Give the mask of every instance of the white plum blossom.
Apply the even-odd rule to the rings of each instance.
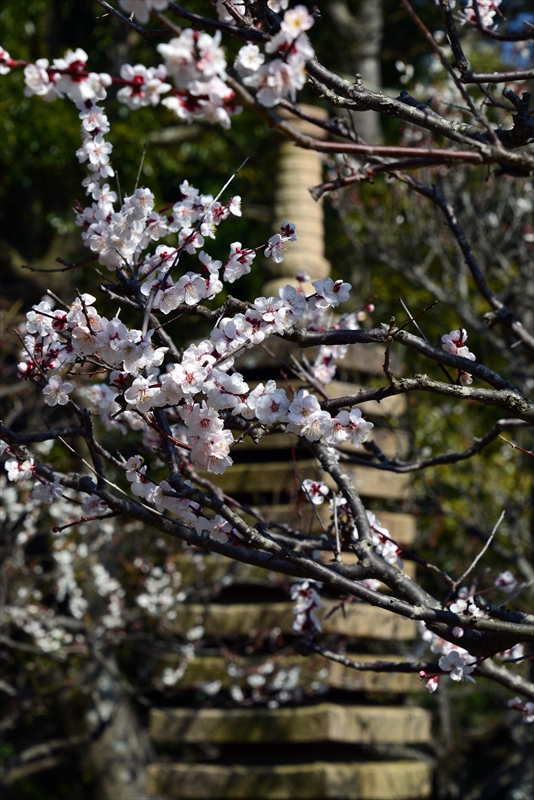
[[[11,69],[11,62],[12,60],[9,54],[4,48],[0,46],[0,75],[5,75],[9,73]]]
[[[59,476],[55,475],[52,483],[38,482],[36,483],[32,492],[32,498],[41,502],[47,505],[49,505],[63,495],[63,489],[60,483]]]
[[[289,422],[286,430],[313,441],[318,441],[328,430],[331,418],[328,412],[321,410],[319,403],[316,397],[308,393],[307,390],[300,390],[295,396],[290,405],[288,414]]]
[[[329,492],[329,488],[322,481],[314,481],[309,479],[305,479],[302,484],[303,491],[306,493],[307,499],[315,505],[322,505]]]
[[[258,46],[253,44],[249,44],[242,47],[239,51],[237,57],[234,62],[234,66],[240,77],[245,77],[257,71],[264,62],[265,57],[261,52]]]
[[[288,37],[297,38],[299,34],[304,32],[312,27],[314,23],[314,19],[309,13],[307,8],[303,5],[298,5],[294,8],[286,11],[281,25],[281,29]]]
[[[108,506],[103,500],[96,495],[87,495],[82,502],[81,510],[85,516],[96,515],[102,514],[108,511]]]
[[[484,27],[491,27],[494,23],[494,18],[497,13],[498,9],[501,4],[502,0],[477,0],[478,11],[479,11],[481,23]],[[460,11],[461,15],[468,21],[472,23],[477,23],[477,17],[473,0],[467,0],[466,4]]]
[[[145,106],[156,106],[160,101],[160,96],[168,92],[171,88],[171,84],[165,82],[167,71],[164,65],[160,65],[156,68],[147,68],[141,64],[133,66],[126,64],[121,66],[120,74],[122,79],[129,83],[117,92],[117,99],[133,110]]]
[[[450,606],[450,611],[460,616],[475,617],[481,617],[485,616],[485,612],[476,605],[472,600],[460,598]]]
[[[511,593],[514,592],[518,585],[518,581],[510,570],[506,570],[498,575],[493,584],[507,593]]]
[[[68,394],[74,390],[74,384],[64,381],[57,375],[51,377],[47,385],[43,389],[44,401],[48,406],[65,405],[69,402]]]
[[[141,412],[147,412],[154,406],[154,397],[158,394],[159,388],[156,384],[156,377],[147,378],[140,376],[133,381],[131,388],[127,389],[124,395],[127,403],[136,407]]]
[[[466,358],[472,361],[476,360],[475,355],[469,351],[468,347],[464,346],[468,336],[466,330],[462,328],[453,331],[441,337],[442,349],[449,353]]]
[[[345,302],[349,299],[350,288],[352,288],[350,284],[340,280],[334,281],[332,278],[328,277],[323,280],[312,281],[312,285],[316,292],[317,296],[313,298],[313,303],[315,307],[323,310],[332,307],[337,307],[340,303]]]
[[[475,679],[471,677],[471,673],[476,669],[476,662],[467,663],[462,655],[457,651],[454,650],[448,654],[441,656],[438,662],[440,668],[445,672],[449,672],[451,679],[457,682],[470,681],[476,683]]]
[[[20,462],[18,459],[10,459],[5,462],[4,466],[9,480],[12,481],[17,482],[25,480],[32,476],[34,464],[33,459],[28,459]]]
[[[319,595],[317,590],[322,588],[322,583],[309,579],[304,580],[300,580],[291,586],[291,599],[295,601],[293,612],[295,615],[295,620],[292,627],[294,632],[301,635],[312,634],[322,631],[321,624],[316,616],[315,611],[319,610],[322,606]]]
[[[263,425],[269,425],[279,421],[285,421],[290,404],[286,394],[285,390],[277,388],[275,380],[269,380],[266,385],[260,383],[251,391],[246,400],[246,408],[241,410],[241,414],[249,419],[256,417]]]
[[[251,269],[251,265],[256,255],[254,251],[243,248],[240,242],[233,242],[230,247],[230,256],[224,264],[224,271],[223,276],[225,281],[232,283],[244,275],[250,273]]]
[[[330,420],[330,422],[325,433],[325,439],[329,444],[336,445],[348,440],[352,445],[357,447],[367,440],[374,425],[370,422],[363,419],[362,413],[359,408],[353,408],[350,412],[343,410],[337,414],[335,418]]]
[[[218,542],[223,544],[227,542],[229,538],[229,535],[233,529],[230,523],[226,521],[222,516],[216,515],[213,520],[204,520],[202,524],[203,530],[208,531],[209,537]]]
[[[57,93],[55,89],[55,85],[48,72],[49,62],[46,58],[36,59],[35,64],[28,64],[24,69],[25,87],[24,92],[25,96],[39,95],[46,100],[52,100],[57,98]]]

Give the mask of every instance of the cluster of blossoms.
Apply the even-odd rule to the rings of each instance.
[[[448,673],[454,682],[475,681],[471,676],[476,667],[476,660],[464,649],[455,644],[443,639],[429,630],[421,621],[418,625],[421,636],[429,645],[432,652],[440,655],[438,663],[442,672],[434,675],[430,675],[423,671],[420,672],[420,678],[425,680],[427,689],[431,694],[438,689],[438,682],[442,674]],[[456,626],[452,632],[458,637],[464,630]]]
[[[280,30],[265,46],[266,53],[275,57],[265,63],[265,57],[257,45],[249,44],[241,48],[235,61],[234,66],[244,84],[257,90],[257,101],[268,107],[276,106],[285,96],[295,101],[297,91],[303,87],[306,79],[305,64],[315,54],[304,31],[311,29],[314,22],[306,7],[299,5],[285,13]]]
[[[467,21],[478,24],[477,9],[480,17],[480,22],[482,26],[487,28],[492,26],[495,22],[494,18],[497,13],[502,0],[477,0],[476,4],[477,8],[475,8],[475,3],[471,0],[467,0],[466,4],[461,10],[461,14]],[[451,2],[451,7],[455,4]]]
[[[373,512],[367,510],[366,513],[372,535],[372,543],[377,553],[388,563],[403,568],[403,563],[400,557],[402,550],[400,547],[391,537],[388,529],[381,524]],[[353,536],[357,536],[357,532],[354,528]]]
[[[119,77],[88,71],[88,55],[81,49],[67,52],[63,58],[53,60],[52,65],[45,57],[27,65],[14,59],[0,47],[0,74],[5,74],[14,68],[24,66],[27,95],[38,95],[48,100],[66,96],[81,107],[85,104],[103,100],[109,87],[113,84],[120,86],[116,98],[133,110],[146,106],[164,105],[181,120],[190,123],[197,118],[229,128],[232,116],[241,111],[234,90],[227,84],[227,62],[225,52],[220,46],[221,34],[219,30],[213,35],[186,28],[167,43],[159,44],[157,49],[165,62],[154,67],[124,64],[121,68]],[[295,100],[296,92],[304,86],[306,78],[305,63],[315,54],[305,32],[314,25],[314,18],[303,4],[284,12],[279,32],[265,43],[265,54],[257,45],[247,44],[240,49],[234,63],[234,69],[247,87],[255,89],[258,102],[270,108],[285,98]],[[121,0],[121,7],[142,23],[148,22],[151,10],[162,11],[168,7],[166,0]],[[226,9],[219,3],[221,14],[226,15]],[[277,12],[283,11],[283,4],[277,4]],[[98,148],[102,142],[94,142]]]
[[[304,580],[300,580],[291,586],[291,599],[295,601],[293,612],[295,615],[295,620],[292,627],[294,632],[299,635],[312,635],[323,630],[322,629],[319,621],[314,612],[320,610],[322,606],[319,595],[317,590],[322,589],[322,583],[309,579]]]
[[[475,361],[476,357],[465,344],[468,337],[466,329],[460,328],[442,336],[441,339],[442,345],[442,349],[449,353],[465,358],[471,361]],[[472,376],[463,370],[459,370],[460,383],[465,386],[472,384]]]

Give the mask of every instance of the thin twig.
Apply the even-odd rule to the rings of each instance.
[[[505,511],[503,510],[490,535],[482,550],[481,551],[462,575],[455,583],[455,588],[463,583],[465,579],[475,567],[490,546],[493,539],[501,523],[505,516]]]

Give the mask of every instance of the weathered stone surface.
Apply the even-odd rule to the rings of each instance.
[[[245,493],[254,495],[259,492],[285,492],[300,488],[291,464],[289,460],[284,462],[269,462],[261,464],[235,464],[217,477],[217,485],[226,493],[231,495]],[[409,476],[390,472],[386,473],[361,466],[347,464],[342,466],[353,481],[356,488],[362,497],[398,500],[407,498],[409,494],[410,482]],[[317,473],[315,462],[311,460],[298,461],[298,470],[302,479],[316,479]],[[337,489],[336,482],[327,474],[323,481],[332,489]]]
[[[411,744],[424,743],[430,740],[430,713],[417,707],[343,706],[330,703],[321,703],[316,705],[274,709],[258,708],[151,709],[149,731],[153,741],[157,743],[257,743],[289,743],[336,742],[350,744]]]
[[[257,657],[247,657],[237,656],[230,658],[219,656],[200,656],[190,663],[176,687],[180,692],[186,688],[198,687],[208,681],[221,680],[223,690],[237,684],[248,688],[247,677],[255,673],[268,661],[274,665],[274,671],[265,676],[268,684],[280,670],[289,670],[295,667],[300,667],[299,686],[304,689],[317,680],[329,687],[351,691],[390,692],[398,693],[423,691],[424,687],[417,674],[401,673],[377,673],[354,670],[316,655],[307,656],[291,655],[293,656]],[[169,654],[160,660],[154,681],[162,688],[161,677],[165,667],[176,668],[179,662],[179,656]],[[378,657],[367,654],[347,653],[348,657],[360,661],[373,661]],[[380,661],[399,661],[399,656],[380,656]],[[229,664],[233,667],[231,677],[228,673]]]
[[[206,606],[199,604],[184,604],[177,609],[177,615],[172,624],[172,629],[175,634],[183,635],[201,621],[207,635],[233,636],[252,635],[257,632],[279,628],[285,633],[291,634],[294,619],[293,604],[288,602],[254,604],[234,603],[230,605],[212,603]],[[393,614],[384,609],[377,608],[361,603],[345,603],[344,613],[340,610],[322,621],[324,633],[336,633],[353,638],[363,638],[385,640],[409,640],[415,638],[416,633],[415,622]],[[319,617],[323,618],[340,602],[325,599]]]
[[[303,764],[268,766],[231,766],[199,764],[152,764],[148,769],[150,795],[172,799],[191,800],[209,800],[227,798],[231,800],[323,800],[417,800],[430,797],[432,788],[432,770],[428,764],[420,761],[390,761],[352,764],[319,762]]]

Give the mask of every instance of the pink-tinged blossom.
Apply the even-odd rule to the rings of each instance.
[[[8,74],[13,66],[16,66],[16,62],[14,62],[11,58],[9,54],[4,48],[0,46],[0,75]]]
[[[327,443],[334,445],[339,444],[345,441],[349,440],[352,445],[357,447],[368,439],[370,433],[374,426],[373,423],[364,420],[360,409],[356,408],[349,411],[343,410],[331,421],[325,436]]]
[[[515,591],[518,584],[517,580],[513,574],[510,570],[506,570],[498,575],[493,584],[507,593],[511,593]]]
[[[282,262],[287,248],[286,242],[280,234],[276,234],[269,238],[267,246],[264,252],[264,257],[272,257],[273,261],[277,264]]]
[[[122,79],[128,81],[128,85],[121,88],[117,94],[117,99],[125,104],[132,110],[149,105],[156,106],[160,100],[160,96],[171,89],[171,85],[165,82],[167,71],[162,64],[155,68],[148,68],[141,64],[134,65],[125,64],[121,66],[120,74]]]
[[[52,483],[43,483],[39,482],[35,484],[32,493],[32,498],[42,502],[47,505],[51,504],[62,496],[63,492],[59,477],[55,475]]]
[[[279,103],[284,97],[289,96],[294,99],[296,95],[296,87],[294,86],[293,77],[290,67],[278,57],[272,61],[263,65],[255,72],[242,80],[244,84],[258,89],[257,94],[257,98],[258,102],[267,107],[273,107]]]
[[[204,238],[199,231],[196,231],[190,228],[183,228],[179,234],[179,247],[183,247],[190,254],[194,255],[197,249],[203,247],[204,243]]]
[[[477,0],[478,9],[482,26],[487,28],[490,27],[494,24],[494,18],[497,13],[497,10],[501,4],[502,0]],[[474,7],[473,0],[468,0],[465,6],[459,13],[468,21],[475,24],[478,24],[477,16]]]
[[[307,394],[306,390],[300,390],[295,396],[290,406],[288,415],[289,423],[286,430],[313,441],[319,440],[324,433],[328,431],[331,418],[329,413],[321,410],[317,397]]]
[[[68,50],[62,59],[54,59],[52,68],[59,70],[54,76],[55,90],[60,97],[65,95],[74,102],[80,105],[90,100],[102,100],[107,96],[106,88],[110,86],[112,82],[111,76],[107,74],[87,73],[88,54],[78,47],[75,51]]]
[[[289,324],[293,324],[299,320],[300,320],[306,308],[306,301],[302,294],[300,294],[292,285],[286,285],[278,290],[279,296],[282,302],[282,307],[287,310],[286,319]]]
[[[90,109],[85,107],[80,112],[78,116],[82,121],[82,133],[99,133],[104,134],[110,131],[110,127],[108,119],[103,109],[96,105],[91,105]],[[117,198],[116,194],[113,201],[114,203]],[[109,186],[106,187],[109,191]],[[95,200],[99,198],[94,197]]]
[[[429,678],[428,678],[426,682],[426,688],[429,693],[433,693],[437,691],[438,687],[439,676],[433,676]]]
[[[374,426],[372,423],[363,419],[361,410],[359,408],[355,408],[350,411],[349,418],[350,444],[357,447],[368,439],[370,433]]]
[[[81,510],[85,516],[92,516],[102,514],[108,512],[108,506],[103,500],[96,495],[87,495],[82,502]]]
[[[334,281],[329,276],[323,280],[319,280],[312,282],[314,288],[317,296],[309,299],[315,307],[324,310],[330,307],[336,307],[341,303],[348,301],[351,287],[351,285],[341,280]]]
[[[452,331],[448,334],[441,336],[442,349],[448,353],[466,358],[472,361],[476,360],[475,355],[469,351],[468,347],[464,346],[468,336],[466,330],[462,328],[460,329]]]
[[[148,412],[153,406],[155,397],[159,391],[159,387],[153,385],[155,381],[154,377],[147,378],[141,377],[137,377],[133,382],[132,386],[125,392],[124,396],[128,404],[136,407],[141,412]]]
[[[282,333],[287,326],[286,319],[286,311],[282,299],[273,297],[266,298],[260,297],[254,300],[254,306],[258,314],[262,319],[264,324],[262,327],[267,335],[273,332]]]
[[[29,334],[38,334],[41,336],[45,336],[53,332],[53,320],[52,309],[49,301],[45,299],[35,306],[26,315],[26,329]]]
[[[33,472],[33,458],[27,460],[21,461],[17,459],[10,459],[5,462],[4,466],[9,480],[15,482],[23,481],[31,477]]]
[[[250,393],[246,401],[247,408],[241,411],[242,415],[249,419],[255,417],[260,422],[265,425],[269,425],[274,423],[287,420],[287,413],[290,405],[285,390],[277,388],[274,380],[269,380],[265,386],[261,383]]]
[[[58,376],[52,376],[47,385],[43,389],[44,401],[48,406],[65,405],[69,402],[68,394],[73,391],[74,385],[69,382],[65,382]]]
[[[222,36],[221,32],[217,31],[213,37],[205,32],[200,33],[197,40],[197,47],[201,57],[197,62],[196,67],[200,71],[204,78],[210,78],[217,75],[221,78],[226,78],[226,58],[223,49],[219,46]]]
[[[229,538],[229,534],[233,531],[231,524],[219,515],[216,515],[213,520],[205,520],[203,523],[203,530],[208,532],[210,538],[218,542],[223,544],[227,542]]]
[[[321,346],[313,365],[311,371],[314,377],[323,384],[327,384],[333,380],[337,369],[334,356],[334,351],[332,347]]]
[[[324,482],[307,479],[303,481],[302,486],[303,490],[306,495],[307,499],[315,505],[322,505],[329,492],[328,488]]]
[[[53,80],[51,80],[48,70],[49,62],[46,58],[36,59],[35,64],[28,64],[24,69],[25,86],[24,93],[26,97],[37,95],[42,97],[46,100],[53,100],[58,97]]]
[[[152,10],[161,11],[165,10],[169,4],[169,0],[119,0],[119,4],[124,11],[129,15],[134,16],[137,22],[141,24],[148,22]]]
[[[314,581],[310,579],[299,581],[291,586],[291,598],[295,603],[293,610],[295,616],[295,620],[292,627],[295,634],[301,635],[312,634],[322,631],[321,624],[316,616],[315,611],[319,610],[322,606],[317,589],[322,588],[322,583]]]
[[[183,302],[189,306],[193,306],[199,303],[204,294],[206,286],[205,280],[199,275],[192,272],[188,272],[177,281],[176,286],[177,290],[181,293],[183,299],[179,302]]]
[[[471,677],[471,673],[476,669],[476,663],[472,663],[468,664],[464,659],[457,651],[454,650],[447,655],[441,656],[438,662],[440,668],[445,672],[449,672],[451,679],[457,682],[470,681],[476,683],[475,679]]]
[[[97,134],[94,138],[86,141],[82,147],[75,152],[80,164],[88,160],[91,166],[97,168],[109,164],[109,156],[112,151],[112,145],[104,140],[102,134]]]
[[[477,606],[471,600],[459,599],[454,603],[450,605],[450,611],[460,616],[471,617],[481,617],[485,616],[484,611]]]
[[[224,430],[219,433],[215,434],[209,439],[199,438],[192,436],[190,437],[192,461],[198,469],[207,471],[214,474],[222,474],[233,462],[229,455],[230,447],[233,442],[233,437],[231,431]]]
[[[255,258],[255,252],[242,247],[240,242],[233,242],[230,247],[230,256],[224,264],[224,268],[223,279],[231,284],[244,275],[250,273],[252,263]]]
[[[191,361],[184,358],[181,364],[175,364],[168,375],[184,395],[194,395],[201,391],[209,373],[207,369],[199,364],[198,361]]]
[[[213,369],[210,377],[205,385],[204,392],[207,388],[207,399],[209,404],[217,410],[228,409],[238,410],[243,403],[242,396],[248,393],[249,389],[241,374],[237,372],[229,375],[217,369]]]
[[[512,647],[504,651],[502,651],[496,654],[499,659],[504,660],[508,660],[521,659],[525,654],[525,648],[523,643],[517,643]]]

